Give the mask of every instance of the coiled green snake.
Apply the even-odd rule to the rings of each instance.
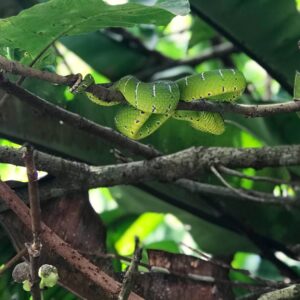
[[[122,133],[128,137],[135,140],[142,139],[150,135],[171,117],[180,120],[189,122],[193,128],[205,132],[212,134],[219,135],[223,133],[225,129],[224,122],[221,114],[208,112],[198,111],[176,110],[179,101],[184,101],[189,102],[195,100],[204,99],[230,102],[234,101],[241,96],[246,86],[246,81],[242,73],[233,69],[219,69],[205,72],[195,75],[187,76],[176,81],[157,81],[149,83],[145,83],[130,75],[123,77],[110,88],[122,93],[128,104],[120,109],[115,116],[115,124],[117,129]],[[116,105],[121,103],[115,101],[111,102],[106,102],[94,96],[93,94],[86,92],[89,99],[97,104],[107,106]],[[95,80],[88,74],[75,90],[77,92],[81,92]]]

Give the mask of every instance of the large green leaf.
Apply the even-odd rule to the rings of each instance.
[[[129,27],[138,24],[147,24],[164,25],[168,23],[174,15],[166,10],[155,6],[149,7],[142,5],[131,3],[123,5],[110,5],[101,0],[52,0],[45,3],[38,4],[26,10],[24,10],[17,16],[6,19],[0,21],[0,29],[1,33],[0,40],[0,47],[6,46],[13,48],[19,48],[28,51],[30,55],[34,57],[46,47],[62,36],[79,34],[96,30],[100,28],[111,26],[118,26]],[[165,1],[159,5],[165,7],[170,7],[168,1]],[[178,0],[178,3],[186,3],[186,0]]]
[[[197,214],[192,214],[186,211],[173,206],[155,196],[145,192],[135,187],[127,186],[120,186],[109,189],[124,212],[129,213],[142,213],[146,211],[169,213],[173,213],[178,219],[189,227],[190,227],[190,232],[200,248],[207,252],[221,255],[233,253],[238,249],[252,251],[255,249],[244,236],[239,235],[234,232],[212,224],[197,217]],[[166,185],[158,184],[154,185],[154,188],[172,197],[183,204],[186,202],[192,207],[198,208],[209,213],[209,208],[201,198],[196,195],[187,194],[182,190],[170,184]],[[220,244],[220,240],[222,240],[222,244]],[[213,211],[212,215],[216,213]]]
[[[192,10],[223,34],[246,53],[260,64],[291,93],[292,91],[295,72],[300,65],[300,57],[297,45],[300,32],[300,16],[296,6],[296,1],[292,0],[257,0],[253,1],[237,0],[229,0],[223,1],[213,0],[209,1],[205,0],[191,0]]]

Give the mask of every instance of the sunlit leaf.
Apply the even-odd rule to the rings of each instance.
[[[0,47],[20,48],[28,52],[34,57],[44,49],[62,36],[79,34],[110,26],[120,26],[129,27],[138,24],[147,24],[164,25],[168,23],[174,15],[167,10],[154,6],[148,7],[137,4],[113,5],[107,4],[101,0],[52,0],[47,2],[36,5],[26,10],[24,10],[17,16],[1,20],[0,25],[1,36],[0,37]],[[167,0],[162,2],[163,6],[170,6]]]
[[[164,220],[164,215],[155,213],[145,213],[140,216],[126,231],[120,239],[116,242],[116,248],[120,254],[127,255],[133,253],[134,249],[134,241],[135,235],[142,241]]]

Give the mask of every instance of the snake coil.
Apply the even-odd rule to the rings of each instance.
[[[241,96],[246,86],[246,81],[242,73],[233,69],[219,69],[185,77],[175,81],[157,81],[149,83],[145,83],[130,75],[124,77],[115,83],[111,88],[121,92],[129,105],[123,106],[117,113],[115,117],[115,123],[118,130],[125,135],[136,140],[147,137],[155,131],[165,122],[171,117],[180,120],[189,122],[193,128],[205,132],[212,134],[219,135],[223,133],[225,129],[224,122],[221,114],[216,113],[196,111],[176,110],[179,101],[184,101],[189,102],[198,99],[205,99],[219,101],[233,102]],[[90,93],[87,93],[88,98],[97,104],[106,106],[119,104],[119,102],[106,102],[96,97]]]

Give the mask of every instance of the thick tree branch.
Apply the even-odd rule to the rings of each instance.
[[[259,297],[258,300],[296,300],[300,298],[300,286],[299,284],[295,284],[288,287],[282,289],[269,292]]]
[[[158,180],[171,182],[176,180],[181,186],[185,186],[191,180],[183,179],[179,179],[188,176],[193,176],[202,171],[209,171],[211,167],[220,165],[232,168],[244,168],[251,167],[257,169],[267,167],[294,166],[300,164],[300,146],[285,146],[254,148],[231,148],[213,147],[209,148],[201,147],[195,147],[172,154],[159,157],[146,161],[141,161],[105,166],[91,166],[84,163],[74,162],[38,151],[35,152],[36,167],[40,170],[46,171],[53,175],[62,177],[69,181],[68,188],[72,190],[104,186],[111,186],[123,184],[135,184],[139,182]],[[5,147],[0,147],[0,161],[17,165],[23,165],[22,156],[22,149],[18,149]],[[284,205],[298,205],[298,200],[295,198],[285,198],[285,202],[268,194],[250,191],[250,194],[254,197],[263,197],[266,203],[278,203]],[[216,191],[203,184],[197,183],[202,186],[199,188],[196,183],[190,188],[196,190],[205,188],[201,193],[216,193]],[[224,190],[225,195],[229,193],[228,189]],[[235,195],[240,198],[243,199],[242,195]],[[217,187],[221,191],[223,187]]]
[[[224,103],[220,100],[218,102],[214,101],[208,101],[204,99],[190,102],[180,101],[176,109],[182,110],[205,111],[212,112],[241,114],[248,117],[261,117],[281,113],[295,112],[300,111],[300,101],[292,101],[273,104],[251,105]],[[56,74],[38,70],[21,65],[18,62],[10,61],[0,56],[0,68],[14,74],[19,74],[25,76],[37,78],[57,84],[72,86],[78,77],[77,75],[61,76]],[[126,102],[123,96],[120,92],[111,90],[100,84],[93,84],[86,90],[104,101],[110,102],[113,101],[119,101],[121,104]],[[30,94],[31,98],[36,97],[35,101],[32,99],[27,103],[40,107],[41,103],[36,99],[43,100],[35,96],[11,83],[0,78],[0,88],[13,95],[19,98],[22,97],[28,98]],[[61,115],[63,111],[66,113],[68,112],[60,107],[60,113],[56,115]],[[102,133],[103,136],[106,133]]]
[[[43,223],[41,223],[41,238],[44,244],[61,256],[71,265],[99,287],[99,288],[103,290],[103,295],[104,299],[110,299],[117,296],[121,287],[120,283],[119,283],[102,271],[79,253],[78,251],[74,249],[57,235],[47,226]],[[31,221],[29,208],[24,203],[6,184],[0,181],[0,197],[14,212],[27,228],[31,229]],[[134,293],[130,293],[129,299],[134,300],[139,300],[143,299]]]

